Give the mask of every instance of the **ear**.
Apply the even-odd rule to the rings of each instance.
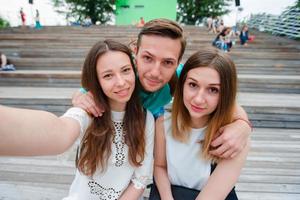
[[[133,45],[132,50],[136,57],[137,53],[137,45]]]

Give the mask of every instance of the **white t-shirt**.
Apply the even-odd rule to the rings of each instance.
[[[189,139],[187,143],[183,143],[174,139],[172,135],[171,113],[165,111],[164,118],[164,128],[166,144],[166,149],[167,169],[170,182],[174,185],[182,186],[195,189],[200,190],[204,187],[209,178],[211,170],[211,162],[208,160],[204,160],[200,152],[202,147],[199,141],[203,140],[205,132],[204,131],[205,128],[196,129],[192,129]]]
[[[147,183],[152,179],[153,155],[154,133],[154,119],[151,113],[147,110],[145,135],[146,133],[146,144],[144,160],[141,167],[136,167],[131,165],[128,159],[128,146],[124,143],[123,128],[123,120],[125,112],[116,112],[112,111],[112,119],[115,129],[115,134],[113,138],[111,151],[112,150],[111,156],[109,157],[106,170],[102,173],[101,170],[96,170],[95,174],[91,177],[86,176],[77,170],[75,178],[71,186],[68,197],[64,198],[64,200],[82,200],[86,199],[93,200],[116,200],[128,186],[131,181],[137,189],[145,188]],[[82,109],[73,107],[66,112],[62,117],[69,117],[77,120],[81,128],[80,138],[82,138],[87,128],[91,122],[91,119],[87,113]]]

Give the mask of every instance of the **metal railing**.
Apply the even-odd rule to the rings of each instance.
[[[284,11],[280,16],[273,15],[262,13],[264,14],[259,14],[251,15],[251,16],[247,23],[249,27],[257,29],[264,32],[269,32],[275,35],[286,36],[290,38],[299,39],[300,39],[300,8],[292,8],[292,9]]]

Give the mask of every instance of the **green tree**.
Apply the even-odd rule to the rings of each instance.
[[[114,12],[114,8],[115,0],[52,0],[56,9],[57,12],[66,15],[67,20],[72,17],[79,21],[85,19],[88,15],[91,19],[93,24],[95,24],[98,20],[102,24],[104,24],[110,20]]]
[[[9,22],[1,17],[0,18],[0,28],[5,28],[10,26]]]
[[[197,25],[201,23],[204,17],[215,16],[220,16],[228,13],[231,11],[227,8],[231,0],[178,0],[177,9],[177,21],[189,25]]]
[[[298,8],[300,8],[300,0],[298,0],[293,7]]]

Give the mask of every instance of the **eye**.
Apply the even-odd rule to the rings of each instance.
[[[216,94],[219,93],[219,88],[215,87],[211,87],[208,89],[210,93]]]
[[[131,68],[129,67],[125,68],[122,70],[122,71],[126,73],[130,72],[131,70]]]
[[[172,61],[166,60],[168,61],[164,61],[164,65],[169,66],[173,66],[174,64],[174,62]]]
[[[147,62],[151,62],[152,60],[153,59],[149,56],[145,55],[143,56],[143,60]]]
[[[104,77],[102,78],[106,79],[110,79],[112,76],[112,74],[106,74],[102,76]]]
[[[189,82],[188,84],[190,88],[196,88],[197,86],[197,84],[193,82]]]

